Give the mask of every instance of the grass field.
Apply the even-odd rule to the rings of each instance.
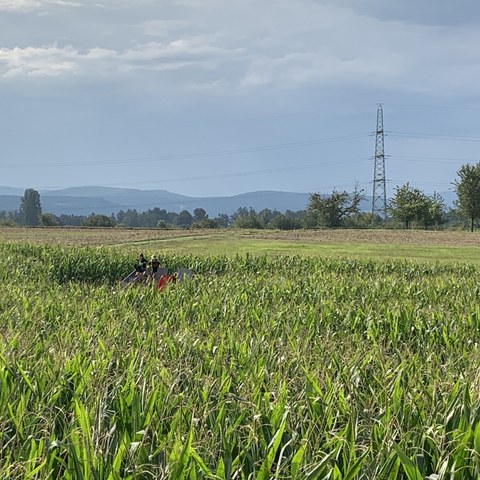
[[[479,479],[480,471],[480,291],[478,284],[477,235],[460,232],[384,232],[322,231],[285,234],[277,232],[166,232],[130,230],[1,229],[0,312],[0,479],[288,479]],[[160,292],[152,286],[125,288],[117,282],[130,268],[139,249],[156,254],[172,272],[182,266],[193,268],[194,277]]]
[[[366,258],[393,259],[411,259],[416,260],[479,263],[480,234],[461,231],[405,231],[383,230],[327,230],[284,232],[261,230],[250,231],[240,230],[163,230],[127,229],[41,228],[0,228],[0,241],[18,243],[28,243],[52,245],[89,246],[114,246],[123,251],[130,251],[135,257],[141,249],[151,253],[164,252],[186,254],[210,254],[233,255],[237,254],[296,255]]]

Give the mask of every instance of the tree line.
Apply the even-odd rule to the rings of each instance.
[[[79,215],[67,214],[55,215],[51,213],[44,213],[41,206],[40,195],[35,189],[27,189],[21,198],[20,209],[16,211],[0,211],[0,225],[7,226],[66,226],[105,227],[158,228],[162,229],[171,228],[226,228],[230,227],[243,228],[263,228],[286,229],[303,228],[304,224],[300,221],[306,212],[302,211],[295,212],[288,210],[283,213],[276,210],[267,209],[257,212],[251,208],[241,207],[231,215],[223,213],[211,219],[203,208],[195,208],[191,214],[187,209],[180,212],[171,212],[157,207],[140,212],[135,209],[120,210],[117,214],[108,215],[92,213],[88,215]]]
[[[113,227],[117,226],[149,228],[226,228],[230,227],[254,229],[268,228],[286,230],[313,228],[369,228],[378,226],[396,228],[436,228],[462,225],[467,221],[470,230],[474,230],[476,221],[480,218],[480,162],[475,165],[465,164],[457,172],[458,177],[453,183],[457,197],[454,208],[447,209],[443,198],[437,193],[429,195],[407,183],[396,187],[393,196],[387,206],[387,218],[360,211],[360,204],[365,197],[364,192],[356,187],[352,193],[334,190],[329,194],[312,193],[305,210],[280,212],[276,210],[264,209],[257,213],[253,208],[241,207],[233,215],[221,214],[212,219],[203,208],[195,208],[191,214],[188,210],[173,213],[157,207],[139,213],[136,209],[123,210],[109,216],[93,213],[87,216],[77,215],[57,215],[42,212],[40,194],[34,189],[27,189],[22,197],[19,211],[0,211],[0,225]]]

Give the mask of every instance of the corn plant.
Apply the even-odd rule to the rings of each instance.
[[[119,252],[112,248],[78,248],[0,244],[4,265],[0,276],[0,478],[63,479],[135,479],[158,478],[254,479],[477,479],[480,474],[480,386],[479,379],[480,295],[475,268],[464,264],[418,264],[410,262],[312,258],[296,256],[266,257],[178,256],[157,254],[164,265],[172,272],[181,267],[193,268],[193,277],[159,292],[153,284],[126,288],[119,282],[131,269],[135,252]]]

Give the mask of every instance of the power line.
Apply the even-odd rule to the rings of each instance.
[[[387,133],[391,137],[405,138],[422,139],[438,140],[449,141],[459,141],[480,142],[480,137],[472,136],[464,136],[456,135],[440,134],[426,133],[408,132],[404,132],[392,131]]]
[[[263,174],[270,174],[279,172],[283,172],[301,170],[313,168],[318,168],[331,165],[336,165],[340,162],[325,162],[323,163],[317,163],[275,168],[269,169],[256,170],[248,171],[219,174],[197,176],[193,177],[181,177],[166,179],[162,179],[162,182],[168,182],[187,181],[211,179],[233,178]],[[340,164],[344,165],[363,162],[367,159],[360,158],[344,161]]]
[[[417,180],[413,181],[409,181],[408,183],[412,184],[427,185],[434,185],[432,186],[439,185],[452,185],[452,182],[430,181],[426,181]],[[405,180],[391,179],[387,181],[389,182],[388,183],[392,184],[394,183],[398,184],[399,183],[405,182]]]
[[[217,179],[232,178],[238,178],[247,176],[251,176],[301,170],[316,168],[333,165],[338,165],[340,162],[324,162],[322,163],[316,163],[290,166],[267,169],[244,171],[219,174],[204,175],[187,177],[186,176],[169,178],[162,178],[161,183],[167,183]],[[359,158],[355,159],[352,159],[341,162],[341,165],[345,165],[366,162],[370,160],[364,158]],[[138,181],[134,181],[135,185],[141,185],[156,184],[160,182],[157,178],[156,180]],[[132,182],[117,182],[106,184],[102,182],[102,186],[132,185]],[[46,189],[63,188],[58,186],[47,186],[41,187]]]
[[[480,159],[464,158],[442,157],[418,156],[396,155],[393,157],[396,159],[401,159],[410,162],[435,163],[434,164],[442,163],[449,164],[459,164],[459,162],[472,163],[477,163]]]
[[[479,111],[480,107],[453,105],[438,105],[416,104],[403,104],[389,103],[389,102],[385,104],[389,105],[388,106],[404,108],[413,108],[436,109],[444,109],[449,110],[447,109],[456,110],[466,110]]]
[[[366,137],[368,136],[364,134],[354,134],[342,136],[323,138],[276,144],[263,145],[239,148],[235,149],[207,151],[203,152],[196,152],[185,154],[163,155],[158,154],[149,156],[103,161],[82,161],[73,163],[65,162],[33,163],[18,165],[18,163],[14,164],[5,164],[2,168],[29,167],[68,167],[87,166],[110,165],[129,164],[133,162],[140,163],[161,162],[208,157],[218,157],[241,154],[304,147],[326,143],[343,141]]]

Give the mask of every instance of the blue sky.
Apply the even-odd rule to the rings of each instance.
[[[383,103],[388,194],[407,181],[428,193],[449,190],[461,164],[479,162],[480,68],[480,4],[474,0],[295,0],[205,0],[137,1],[0,0],[0,185],[25,188],[53,189],[85,185],[98,185],[167,190],[193,196],[231,195],[258,190],[277,190],[301,192],[328,192],[333,189],[352,190],[356,182],[369,195],[372,189],[374,140],[377,103]]]

